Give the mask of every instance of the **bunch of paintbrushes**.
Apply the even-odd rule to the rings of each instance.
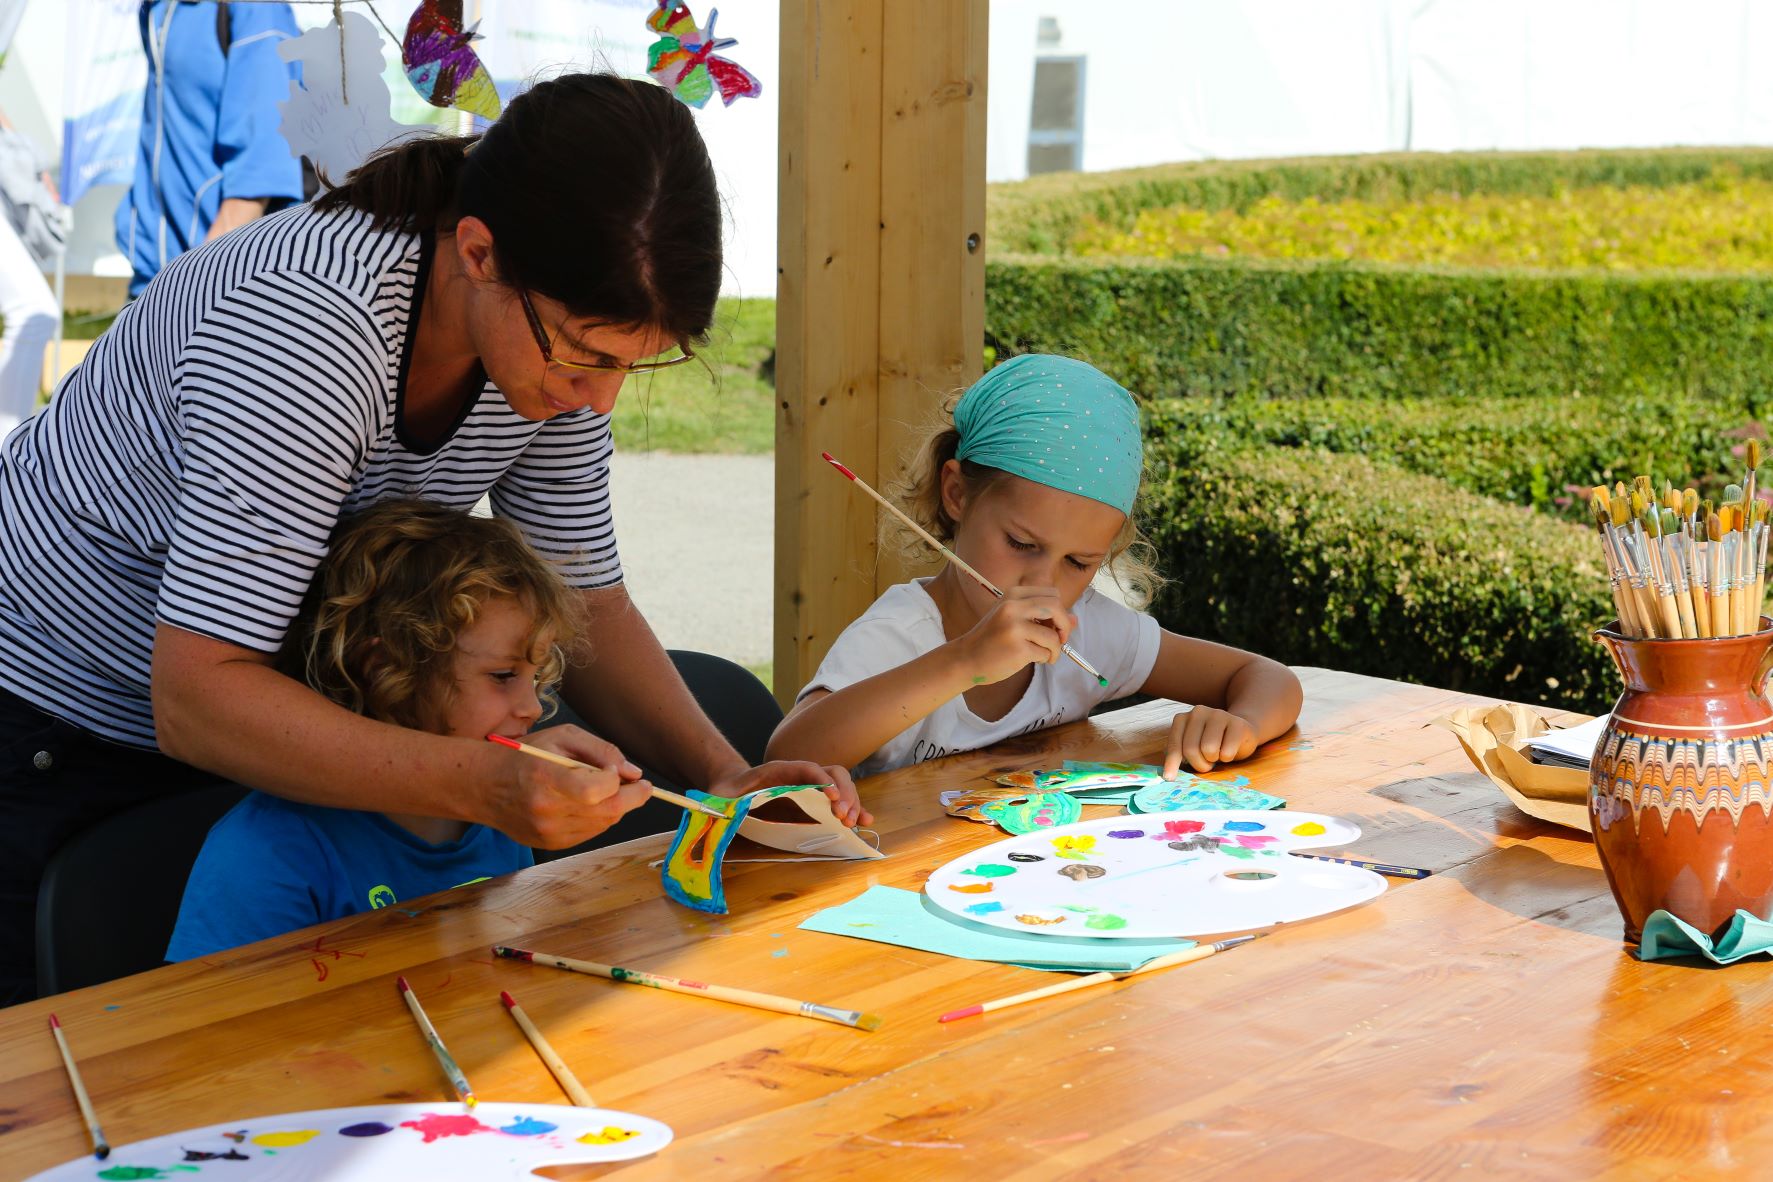
[[[1595,486],[1590,502],[1605,553],[1613,595],[1623,631],[1632,638],[1701,639],[1746,635],[1759,630],[1765,591],[1769,506],[1757,498],[1757,472],[1761,457],[1760,441],[1748,442],[1748,470],[1744,484],[1726,487],[1721,505],[1700,499],[1695,489],[1676,490],[1665,483],[1658,495],[1647,476],[1639,476],[1633,485]]]

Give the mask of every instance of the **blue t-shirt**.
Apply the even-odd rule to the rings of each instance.
[[[303,804],[253,791],[212,827],[187,882],[177,922],[165,957],[170,961],[187,960],[315,924],[532,866],[532,851],[487,826],[472,825],[459,841],[430,844],[378,813]]]

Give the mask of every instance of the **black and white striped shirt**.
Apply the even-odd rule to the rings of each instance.
[[[577,588],[621,581],[606,484],[612,446],[607,418],[582,409],[539,424],[517,416],[490,382],[443,442],[427,447],[403,431],[400,397],[412,325],[430,261],[431,236],[375,231],[366,214],[320,214],[298,205],[177,258],[123,314],[60,385],[49,407],[0,442],[0,686],[53,714],[113,740],[148,748],[156,743],[148,681],[156,620],[264,653],[277,650],[341,514],[389,497],[414,496],[465,509],[490,491],[494,513],[510,518]]]

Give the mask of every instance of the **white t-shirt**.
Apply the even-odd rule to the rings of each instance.
[[[1015,736],[1086,717],[1095,705],[1136,692],[1148,679],[1158,652],[1161,630],[1156,621],[1091,590],[1087,589],[1072,608],[1079,622],[1071,637],[1071,645],[1110,681],[1105,688],[1070,659],[1033,666],[1033,679],[1019,702],[999,720],[989,722],[975,715],[959,694],[892,739],[853,770],[858,778],[959,752],[973,750]],[[925,588],[928,578],[892,586],[840,635],[800,697],[816,690],[838,691],[911,661],[946,642],[940,612]]]

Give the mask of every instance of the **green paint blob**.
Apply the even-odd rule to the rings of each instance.
[[[1218,852],[1235,858],[1246,860],[1253,858],[1255,851],[1239,846],[1226,844],[1220,846]]]
[[[1127,926],[1127,922],[1124,918],[1111,914],[1103,913],[1089,916],[1085,921],[1086,927],[1097,930],[1117,930]]]
[[[166,1172],[158,1168],[120,1165],[107,1168],[99,1172],[97,1177],[108,1182],[131,1182],[131,1180],[162,1179],[168,1176]]]
[[[960,873],[986,878],[997,878],[1006,876],[1016,873],[1016,868],[1008,865],[984,863],[965,870]]]

